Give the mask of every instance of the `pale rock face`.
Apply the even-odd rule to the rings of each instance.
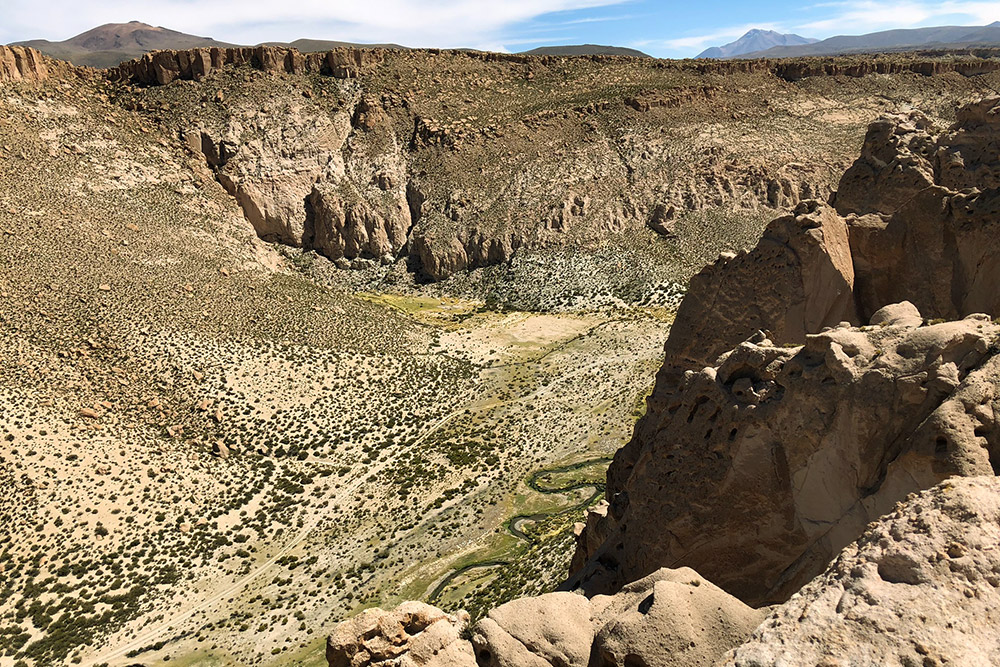
[[[546,667],[550,665],[577,666],[583,667],[587,665],[594,636],[594,630],[591,620],[591,603],[585,596],[568,592],[556,592],[537,597],[516,599],[490,611],[486,618],[477,624],[473,638],[477,660],[482,667]]]
[[[629,584],[614,596],[596,596],[592,602],[598,616],[608,621],[598,630],[588,667],[632,667],[639,664],[648,667],[707,667],[714,665],[727,648],[740,645],[763,619],[765,612],[751,608],[712,584],[688,567],[674,570],[662,569],[639,581]]]
[[[766,613],[749,607],[687,568],[663,569],[628,585],[615,595],[587,598],[577,593],[559,592],[514,600],[490,611],[474,628],[471,643],[458,637],[468,617],[462,612],[453,617],[422,603],[408,601],[393,611],[369,610],[337,626],[328,640],[327,656],[330,667],[365,667],[376,664],[391,667],[473,667],[651,667],[695,667],[711,665],[747,638]]]
[[[729,649],[740,644],[761,621],[765,612],[752,609],[707,581],[687,567],[676,570],[662,569],[643,579],[630,584],[613,596],[597,596],[589,600],[580,594],[560,592],[515,600],[493,610],[475,628],[472,639],[480,667],[632,667],[639,664],[648,667],[671,667],[711,665]]]
[[[309,199],[312,211],[311,246],[331,259],[364,257],[379,258],[385,255],[395,256],[405,244],[411,222],[409,209],[404,192],[397,192],[394,200],[378,202],[382,210],[377,209],[355,190],[349,187],[321,184],[314,187]]]
[[[48,78],[48,69],[41,53],[34,49],[20,46],[0,46],[0,84],[7,82],[38,81]]]
[[[854,271],[851,261],[847,226],[831,207],[814,202],[802,202],[792,215],[777,219],[768,225],[761,240],[753,250],[733,256],[723,256],[694,276],[672,326],[665,347],[665,361],[657,376],[656,388],[649,400],[649,413],[660,414],[686,370],[698,370],[713,363],[719,356],[761,329],[778,342],[802,342],[807,334],[844,322],[858,322],[853,299]],[[608,475],[612,488],[623,482],[634,464],[638,444],[655,435],[653,419],[640,422],[636,437],[618,453]]]
[[[689,372],[662,412],[647,418],[648,433],[630,474],[618,488],[609,488],[614,529],[573,582],[590,593],[617,590],[621,585],[669,563],[691,567],[722,588],[753,605],[781,602],[823,569],[836,553],[858,536],[866,525],[911,493],[931,486],[952,475],[993,475],[992,463],[1000,453],[1000,433],[993,411],[999,408],[1000,357],[996,347],[1000,327],[981,314],[959,321],[919,327],[912,307],[901,304],[880,315],[883,326],[863,328],[840,327],[807,337],[804,347],[778,347],[766,339],[742,343],[712,366]],[[891,324],[893,310],[904,314]]]
[[[1000,654],[1000,577],[1000,480],[994,477],[954,478],[908,499],[866,530],[859,540],[845,549],[829,567],[782,606],[775,608],[747,642],[727,655],[726,667],[900,666],[919,665],[992,665]]]
[[[608,591],[662,566],[689,565],[730,592],[755,603],[784,600],[889,504],[950,474],[989,474],[989,451],[995,446],[990,406],[995,384],[990,316],[1000,315],[999,190],[1000,98],[996,98],[965,106],[953,127],[942,134],[918,113],[882,119],[871,126],[861,157],[845,175],[832,206],[800,203],[795,216],[774,221],[753,251],[723,257],[694,278],[665,345],[665,358],[643,419],[608,471],[609,512],[590,518],[578,538],[573,572],[590,563],[576,581],[590,591]],[[964,318],[961,322],[901,334],[924,320]],[[633,526],[661,524],[663,539],[643,538]],[[881,331],[846,330],[841,327],[868,320]],[[762,546],[753,543],[746,530],[760,522]],[[811,384],[792,376],[799,365],[803,373],[821,374]],[[745,427],[727,420],[747,404]],[[719,551],[721,536],[742,536]],[[696,529],[703,515],[708,527],[704,536]],[[814,337],[828,326],[842,329]],[[738,501],[724,507],[725,493]],[[799,353],[786,347],[806,343]]]
[[[235,197],[259,237],[289,245],[314,249],[333,260],[396,256],[406,244],[412,223],[404,158],[393,134],[387,128],[388,118],[375,100],[361,98],[353,108],[332,116],[312,114],[306,100],[285,111],[280,118],[256,117],[247,109],[233,115],[224,126],[211,129],[193,128],[184,134],[189,146],[201,152],[225,189]],[[281,125],[250,140],[242,140],[249,119],[256,123]],[[351,141],[352,162],[346,164],[343,155],[347,141]]]
[[[369,609],[337,626],[327,642],[326,656],[330,667],[367,667],[372,664],[387,667],[472,667],[476,665],[471,646],[467,641],[460,639],[460,633],[468,622],[468,615],[463,612],[455,615],[449,615],[429,605],[414,601],[404,603],[394,610]]]

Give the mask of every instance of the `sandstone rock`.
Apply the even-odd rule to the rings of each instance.
[[[802,202],[793,215],[777,219],[768,225],[761,240],[753,250],[729,257],[724,256],[692,278],[686,295],[678,311],[665,346],[665,362],[658,373],[655,390],[648,400],[648,413],[661,416],[684,372],[709,366],[722,354],[762,328],[778,342],[802,342],[806,335],[844,321],[857,322],[852,290],[854,279],[846,224],[833,209],[817,202]],[[608,474],[612,486],[622,483],[634,464],[640,444],[654,435],[658,425],[650,418],[641,421],[632,441],[617,454]]]
[[[994,345],[985,337],[969,346],[968,337],[992,330],[988,316],[1000,313],[1000,246],[995,228],[1000,216],[1000,192],[996,188],[1000,98],[963,107],[953,128],[940,134],[918,113],[878,120],[869,131],[862,157],[845,175],[834,203],[840,212],[816,203],[801,203],[794,216],[773,222],[754,251],[723,258],[694,278],[668,338],[664,363],[644,416],[628,446],[619,451],[608,473],[609,513],[593,519],[579,537],[575,568],[588,560],[588,590],[613,589],[662,565],[689,565],[731,592],[753,602],[781,601],[812,575],[889,502],[953,474],[992,469],[976,454],[953,455],[953,438],[942,434],[938,452],[925,441],[927,431],[956,427],[963,452],[973,452],[976,438],[991,438],[992,419],[966,427],[967,401],[989,400],[996,380],[990,376]],[[697,518],[715,503],[680,462],[700,450],[702,464],[717,460],[713,488],[728,490],[740,473],[725,468],[729,463],[745,471],[771,456],[771,471],[745,477],[746,489],[772,487],[757,509],[759,522],[776,521],[761,532],[761,545],[749,541],[727,553],[714,538],[696,535]],[[718,525],[709,534],[740,535],[739,523],[753,524],[752,511],[737,500],[726,509],[746,512],[731,528]],[[667,538],[656,543],[629,529],[628,516],[646,528],[659,520]],[[842,329],[810,338],[825,328],[869,320],[886,329],[880,334]],[[921,315],[929,320],[967,318],[963,322],[905,332],[920,324]],[[823,367],[821,382],[803,383],[787,374],[799,367],[805,375]],[[745,403],[749,433],[726,416]],[[797,413],[780,418],[771,410],[791,399]],[[824,510],[805,497],[821,492],[831,496]],[[831,454],[853,437],[856,451]],[[823,461],[839,472],[816,477]],[[717,357],[741,341],[749,341],[717,363]],[[804,351],[792,353],[779,346],[806,343]],[[812,434],[801,439],[787,429],[803,428]],[[956,345],[968,359],[949,358]],[[921,470],[912,476],[900,469],[912,464]],[[752,565],[750,554],[762,549],[766,553]],[[666,501],[662,489],[669,478],[671,491]]]
[[[1000,277],[1000,241],[996,231],[1000,228],[1000,190],[988,190],[957,193],[940,186],[932,186],[923,190],[906,203],[886,222],[880,224],[872,219],[850,220],[853,257],[857,275],[857,302],[863,316],[888,303],[906,299],[911,300],[925,317],[952,319],[976,312],[1000,314],[1000,294],[995,288]]]
[[[817,573],[868,524],[910,493],[926,488],[952,475],[991,475],[1000,450],[1000,434],[993,410],[1000,407],[1000,360],[995,343],[1000,327],[984,316],[973,315],[963,320],[916,328],[910,320],[873,328],[837,328],[807,337],[803,348],[777,347],[766,339],[740,344],[713,366],[687,373],[679,389],[658,412],[645,418],[630,475],[609,473],[610,536],[598,550],[586,554],[587,566],[573,582],[592,592],[611,591],[668,563],[695,568],[711,581],[750,604],[781,602]],[[910,311],[905,305],[887,311]]]
[[[870,325],[919,327],[923,323],[923,319],[918,309],[911,303],[907,301],[886,306],[880,309],[874,313],[870,321]]]
[[[0,84],[8,82],[33,81],[40,81],[48,78],[48,68],[41,53],[34,49],[20,46],[0,46]]]
[[[845,173],[841,179],[835,199],[838,211],[843,214],[893,213],[921,190],[934,184],[934,167],[930,161],[936,149],[933,138],[928,131],[932,126],[931,121],[918,111],[903,115],[884,117],[871,124],[866,135],[861,156]]]
[[[1000,98],[991,98],[959,108],[956,124],[946,132],[938,132],[919,112],[882,118],[870,127],[861,157],[843,176],[834,202],[841,215],[858,214],[848,219],[851,250],[856,277],[856,300],[863,320],[885,304],[910,299],[926,317],[954,319],[975,312],[1000,313],[1000,300],[992,288],[1000,274],[1000,249],[995,231],[1000,199],[1000,167],[995,159],[1000,149]]]
[[[828,569],[767,617],[748,642],[733,651],[724,664],[728,667],[847,665],[994,665],[1000,652],[1000,636],[995,629],[1000,621],[1000,550],[1000,480],[992,476],[950,480],[909,499],[866,530],[859,540],[842,551]]]
[[[657,233],[663,236],[670,237],[674,236],[676,210],[674,206],[668,206],[662,203],[658,203],[653,209],[648,220],[647,225]]]
[[[590,601],[581,595],[568,592],[556,592],[532,598],[523,598],[511,601],[489,612],[486,618],[477,624],[473,637],[476,659],[481,667],[546,667],[553,665],[568,667],[585,667],[588,663],[594,637]]]
[[[422,602],[405,602],[394,610],[369,609],[338,625],[327,641],[326,656],[330,667],[366,667],[370,665],[389,667],[475,667],[476,663],[471,645],[458,636],[469,620],[465,611],[451,616]]]
[[[604,667],[632,667],[639,664],[648,667],[710,667],[729,649],[740,645],[761,622],[766,612],[749,607],[712,584],[688,567],[674,570],[662,569],[641,580],[627,585],[613,597],[598,596],[591,601],[595,608],[604,607],[596,614],[607,623],[597,632],[589,664]]]
[[[678,570],[662,569],[643,579],[629,584],[613,596],[597,596],[589,600],[580,594],[560,592],[515,600],[493,610],[475,627],[472,639],[479,667],[631,667],[636,664],[651,667],[686,667],[690,665],[712,665],[729,649],[739,645],[762,620],[765,612],[752,609],[702,578],[692,570],[683,568]]]
[[[326,256],[334,260],[344,257],[351,259],[363,256],[371,258],[397,254],[406,242],[409,229],[411,225],[410,212],[404,190],[397,189],[395,201],[381,200],[381,210],[377,210],[358,193],[343,185],[321,184],[314,186],[309,198],[312,214],[311,246]]]

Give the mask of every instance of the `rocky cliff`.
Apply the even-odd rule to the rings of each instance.
[[[770,224],[754,250],[722,257],[694,278],[666,344],[666,358],[644,416],[608,471],[607,498],[579,528],[573,575],[562,592],[511,602],[492,611],[471,632],[478,665],[674,665],[991,664],[998,645],[995,547],[1000,486],[1000,327],[994,286],[1000,251],[996,239],[1000,97],[965,105],[949,130],[939,130],[919,113],[888,117],[871,124],[860,159],[846,172],[831,203],[805,202]],[[777,603],[746,643],[741,628],[754,621],[752,608]],[[658,592],[662,582],[696,584],[699,592]],[[699,616],[703,599],[715,617]],[[723,658],[726,644],[742,643]]]
[[[302,54],[296,50],[269,46],[250,47],[216,47],[174,51],[157,51],[146,54],[139,59],[127,62],[109,70],[109,78],[142,85],[165,85],[177,80],[197,80],[228,67],[245,65],[264,72],[293,74],[314,73],[341,78],[357,77],[381,60],[381,49],[340,48],[321,53]]]
[[[997,219],[996,143],[1000,134],[997,98],[964,106],[950,130],[938,131],[919,113],[881,119],[870,126],[861,156],[843,176],[832,206],[801,204],[793,217],[775,220],[753,251],[723,258],[694,277],[665,347],[666,357],[645,415],[629,444],[618,453],[608,475],[610,509],[590,520],[575,561],[581,585],[610,590],[664,565],[688,565],[751,603],[781,601],[819,571],[830,557],[859,534],[860,527],[907,494],[953,474],[985,474],[996,443],[991,415],[993,385],[961,370],[964,362],[992,377],[993,332],[951,362],[949,334],[942,333],[941,348],[886,338],[885,305],[909,299],[916,307],[908,321],[954,319],[983,312],[960,326],[972,333],[992,331],[990,317],[1000,312],[994,288],[1000,251],[994,231]],[[780,524],[720,525],[749,521],[746,509],[784,497],[768,516],[784,516]],[[911,459],[907,452],[930,456],[923,474],[902,473],[906,484],[894,482],[892,468]],[[661,521],[666,539],[649,540],[628,526]],[[970,469],[953,456],[956,446],[986,452]],[[834,457],[846,467],[840,482],[828,470],[830,452],[847,443],[856,453],[839,450]],[[688,475],[694,450],[716,483],[705,488],[701,473]],[[819,490],[824,501],[822,516],[813,515],[804,496]],[[824,328],[871,322],[877,329],[822,333]],[[924,342],[944,331],[928,326],[913,334]],[[750,405],[752,428],[745,430],[740,422],[741,405]],[[764,558],[750,546],[774,536]],[[949,384],[935,386],[937,374],[948,363]],[[727,542],[746,529],[751,543]],[[959,399],[970,421],[954,412]],[[806,344],[799,352],[782,347]],[[979,398],[962,398],[967,388]],[[749,493],[744,503],[735,488]],[[669,478],[671,494],[661,491]]]
[[[48,69],[43,55],[34,49],[17,46],[0,46],[0,84],[7,82],[30,81],[45,80],[48,76]]]
[[[912,101],[914,88],[947,91],[945,98],[981,90],[999,75],[997,54],[793,61],[691,63],[607,57],[568,58],[455,52],[340,49],[312,55],[272,46],[155,52],[108,72],[123,85],[121,102],[146,112],[199,152],[262,238],[317,251],[348,266],[358,259],[388,261],[405,258],[423,275],[437,281],[466,270],[509,262],[517,251],[556,248],[592,249],[625,239],[647,246],[665,237],[686,264],[677,277],[685,279],[706,253],[738,242],[731,229],[784,211],[810,198],[827,199],[860,144],[864,128],[886,104],[883,94],[871,95],[875,75],[892,77],[900,83],[899,103]],[[854,109],[847,117],[817,110],[814,87],[823,87],[825,99]],[[697,216],[720,221],[718,232]],[[720,91],[736,88],[741,95],[720,96]]]

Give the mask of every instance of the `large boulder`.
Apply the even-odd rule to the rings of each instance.
[[[714,583],[752,605],[782,602],[818,573],[873,520],[911,493],[931,486],[950,476],[994,474],[991,461],[1000,455],[1000,433],[993,410],[1000,410],[1000,361],[996,343],[1000,330],[986,315],[973,315],[963,320],[918,327],[919,318],[910,304],[877,314],[878,326],[853,328],[846,325],[806,337],[804,347],[780,346],[760,336],[733,349],[714,365],[689,373],[649,430],[630,475],[618,487],[610,487],[609,538],[587,557],[587,564],[571,583],[591,593],[612,591],[667,564],[691,567]]]
[[[392,611],[369,609],[338,625],[327,639],[326,656],[330,667],[367,667],[374,664],[383,667],[476,667],[471,645],[459,635],[469,620],[466,612],[450,615],[424,603],[412,601],[404,603]]]
[[[752,609],[687,568],[675,570],[662,569],[625,587],[615,595],[587,598],[576,593],[560,592],[515,600],[493,610],[475,627],[472,640],[480,667],[670,667],[710,666],[727,651],[743,642],[764,617],[764,612]]]
[[[553,664],[562,667],[587,667],[594,635],[590,601],[582,595],[568,592],[555,592],[536,597],[516,599],[490,611],[485,619],[479,622],[474,631],[473,640],[477,660],[481,667],[548,667]]]
[[[601,621],[592,649],[590,667],[710,667],[730,648],[740,645],[759,624],[765,615],[764,611],[753,609],[706,580],[689,568],[662,569],[641,580],[627,585],[615,596],[596,596],[592,602]]]
[[[873,665],[993,665],[1000,654],[1000,535],[1000,481],[995,476],[951,480],[911,498],[869,528],[858,541],[846,548],[826,570],[783,605],[773,611],[746,643],[729,654],[725,667],[795,667]]]

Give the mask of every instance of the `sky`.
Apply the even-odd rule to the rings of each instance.
[[[38,38],[60,41],[101,24],[138,21],[239,44],[312,38],[371,43],[396,43],[411,47],[470,48],[515,52],[546,45],[593,43],[632,47],[658,57],[681,58],[695,56],[705,48],[733,41],[751,28],[771,29],[821,39],[840,34],[860,34],[879,30],[940,25],[982,25],[1000,20],[1000,0],[845,0],[812,2],[723,0],[341,0],[208,0],[0,0],[0,44]]]

